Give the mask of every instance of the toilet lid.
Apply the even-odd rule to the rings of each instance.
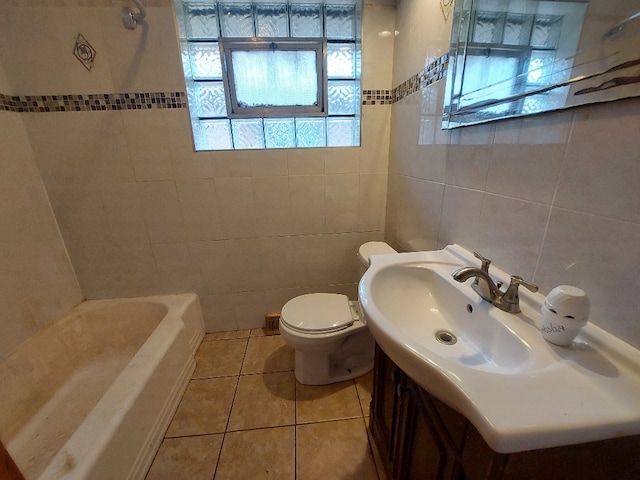
[[[330,332],[344,329],[353,324],[354,320],[349,304],[347,295],[338,294],[314,293],[299,296],[287,302],[284,306],[281,313],[281,320],[288,326],[295,330],[315,332]]]

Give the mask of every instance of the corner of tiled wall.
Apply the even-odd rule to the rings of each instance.
[[[365,241],[382,239],[385,217],[390,104],[363,105],[361,148],[262,151],[193,152],[172,4],[165,0],[148,2],[146,25],[129,32],[121,24],[120,8],[107,1],[88,8],[73,1],[33,8],[19,3],[11,6],[12,22],[0,18],[5,48],[0,47],[2,65],[21,65],[11,71],[6,83],[16,88],[3,91],[10,115],[20,116],[84,295],[93,298],[193,291],[200,294],[209,331],[261,326],[266,312],[278,310],[290,297],[310,291],[340,291],[354,297],[357,274],[356,246]],[[363,88],[390,90],[393,41],[376,36],[363,52]],[[74,37],[81,32],[97,52],[91,72],[85,69],[71,53]],[[395,6],[386,4],[379,13],[365,6],[365,33],[382,25],[393,29]],[[42,36],[28,37],[36,24]],[[21,55],[29,55],[30,62],[20,62]]]
[[[442,113],[432,106],[442,103],[444,83],[441,79],[393,104],[386,226],[386,235],[391,243],[410,250],[440,248],[455,242],[470,250],[478,250],[503,269],[538,283],[543,294],[559,284],[572,284],[584,289],[592,298],[592,322],[636,346],[640,346],[640,328],[635,318],[640,304],[633,292],[634,271],[627,266],[640,264],[640,206],[636,192],[640,186],[637,161],[638,136],[633,133],[640,127],[639,99],[631,99],[444,131],[438,128]],[[422,42],[423,26],[414,19],[427,17],[447,29],[437,5],[409,0],[398,5],[397,19],[400,35],[395,47],[394,83],[399,84],[419,69],[417,61],[432,58],[448,45],[448,35],[442,34],[441,43]]]

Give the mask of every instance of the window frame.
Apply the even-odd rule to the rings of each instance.
[[[324,117],[328,116],[328,84],[327,61],[327,39],[323,37],[220,37],[218,41],[222,66],[223,80],[228,118],[247,118]],[[316,58],[317,86],[318,97],[316,105],[304,106],[281,106],[247,107],[239,105],[236,93],[232,57],[233,51],[249,51],[253,50],[266,51],[271,51],[274,47],[282,51],[314,51]]]

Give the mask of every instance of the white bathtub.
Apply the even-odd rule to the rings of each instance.
[[[0,438],[27,479],[71,479],[110,480],[143,479],[195,367],[194,354],[204,335],[204,325],[198,297],[195,293],[130,299],[84,301],[64,317],[25,342],[0,363]]]

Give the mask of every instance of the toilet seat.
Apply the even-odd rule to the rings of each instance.
[[[352,310],[347,296],[342,294],[312,293],[296,297],[286,303],[282,309],[280,321],[293,330],[304,333],[313,334],[321,334],[341,331],[351,326],[358,318],[357,314]]]

